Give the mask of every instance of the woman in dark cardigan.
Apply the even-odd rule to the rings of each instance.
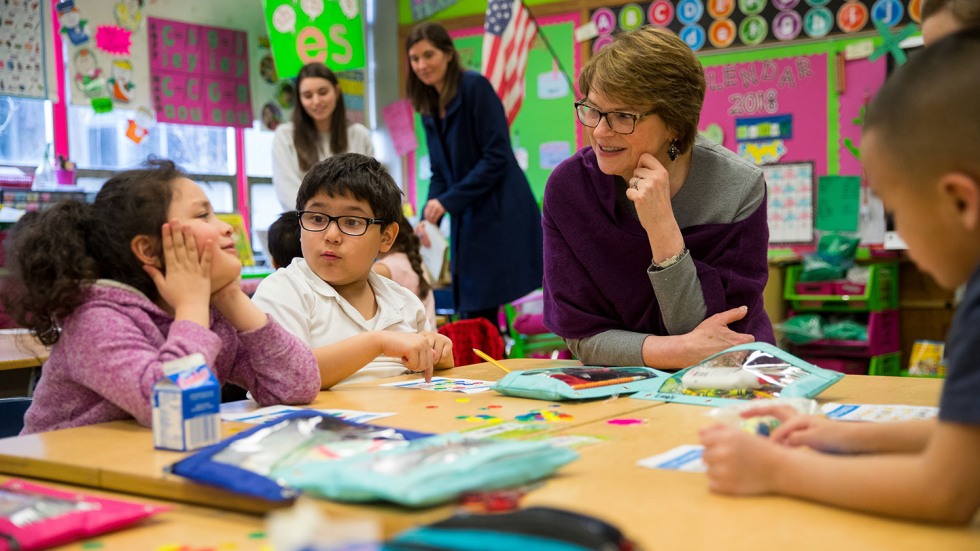
[[[461,69],[458,55],[446,30],[436,23],[423,23],[413,29],[406,44],[409,65],[408,94],[424,125],[432,170],[428,200],[423,209],[424,222],[438,224],[445,212],[451,215],[451,268],[456,309],[464,318],[485,317],[497,325],[497,308],[539,288],[542,280],[542,242],[540,213],[526,177],[515,160],[503,107],[488,80],[478,73]]]
[[[578,77],[582,98],[575,105],[577,118],[588,132],[591,144],[562,163],[549,178],[543,203],[545,326],[564,338],[578,358],[590,365],[644,365],[663,368],[683,368],[727,347],[755,340],[774,342],[772,327],[763,306],[763,292],[768,276],[767,254],[768,236],[763,171],[724,148],[697,135],[697,125],[706,87],[702,66],[688,46],[670,31],[648,27],[622,34],[591,58]]]

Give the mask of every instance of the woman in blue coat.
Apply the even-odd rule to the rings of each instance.
[[[414,107],[421,115],[426,134],[432,172],[428,200],[423,210],[424,222],[437,224],[447,211],[451,216],[451,267],[456,308],[462,318],[485,317],[497,325],[497,308],[540,287],[542,279],[542,233],[539,210],[525,175],[517,163],[511,145],[508,126],[502,104],[488,80],[478,73],[461,69],[457,52],[447,31],[436,23],[423,23],[413,29],[406,43],[409,67],[407,91]]]

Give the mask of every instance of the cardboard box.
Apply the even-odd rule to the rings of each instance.
[[[183,451],[193,450],[221,441],[220,384],[208,367],[203,354],[192,355],[165,363],[163,367],[165,376],[154,385],[152,400],[152,417],[154,444],[155,448]]]

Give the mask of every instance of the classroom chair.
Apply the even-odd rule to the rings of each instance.
[[[445,324],[438,328],[439,333],[448,337],[453,343],[453,353],[456,366],[475,364],[485,361],[471,351],[475,348],[479,349],[495,359],[504,359],[504,342],[497,328],[490,322],[483,318],[475,318],[456,321]]]
[[[27,397],[11,397],[7,398],[0,398],[0,438],[17,436],[23,428],[24,424],[24,415],[32,402],[32,399]]]
[[[510,346],[507,354],[507,358],[533,358],[570,359],[572,356],[563,339],[548,330],[543,323],[543,292],[539,289],[509,304],[504,305],[503,312],[510,339]]]

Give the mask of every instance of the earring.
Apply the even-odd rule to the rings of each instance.
[[[667,152],[668,157],[672,161],[676,160],[677,156],[681,153],[677,145],[677,140],[672,140],[669,148]]]

